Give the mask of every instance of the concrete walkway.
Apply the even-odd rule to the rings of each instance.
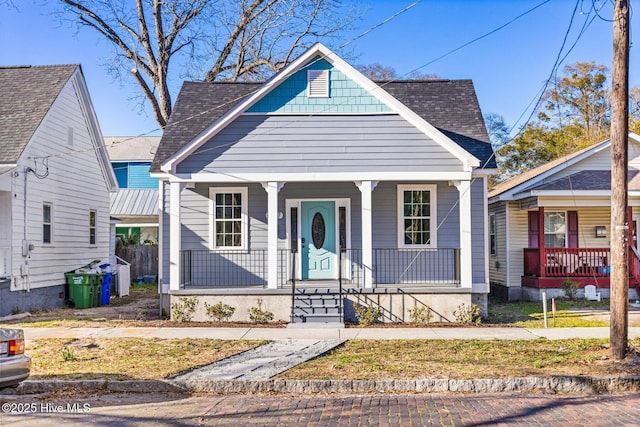
[[[609,327],[555,328],[480,327],[457,328],[453,327],[423,328],[254,328],[219,328],[197,327],[169,328],[160,327],[120,328],[80,328],[54,327],[52,328],[23,328],[27,340],[46,338],[122,338],[126,337],[171,339],[188,338],[194,339],[203,338],[227,340],[318,340],[341,341],[355,339],[376,339],[380,340],[397,339],[483,339],[487,340],[498,339],[519,340],[536,339],[542,337],[549,339],[592,338],[609,338]],[[640,327],[629,327],[629,338],[640,338]]]
[[[187,384],[194,381],[229,380],[265,380],[329,351],[343,342],[338,340],[278,340],[235,355],[176,377],[172,380]]]

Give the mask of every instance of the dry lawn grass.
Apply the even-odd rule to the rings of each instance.
[[[504,378],[529,376],[574,375],[604,376],[611,375],[640,375],[640,360],[635,353],[622,363],[613,363],[608,358],[608,340],[579,339],[563,340],[552,340],[540,339],[531,341],[501,340],[486,341],[478,340],[397,340],[393,341],[355,340],[349,341],[326,355],[308,362],[281,374],[276,378],[291,379],[352,379],[356,380],[442,378],[459,379],[482,378]],[[635,340],[635,347],[640,346],[640,340]]]
[[[27,344],[26,352],[32,359],[31,379],[40,379],[53,378],[74,380],[81,379],[111,379],[115,380],[136,379],[160,379],[169,378],[185,371],[212,363],[262,344],[258,341],[230,341],[207,339],[178,339],[102,338],[100,339],[39,339]]]

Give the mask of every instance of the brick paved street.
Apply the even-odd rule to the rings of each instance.
[[[5,406],[0,416],[0,426],[57,426],[61,424],[91,426],[119,425],[138,426],[202,425],[225,426],[471,426],[501,425],[506,426],[640,426],[640,396],[636,394],[625,394],[598,396],[561,396],[526,394],[500,394],[480,395],[476,394],[352,395],[257,396],[233,395],[224,396],[206,395],[189,396],[162,394],[114,394],[104,396],[76,397],[66,400],[59,395],[52,401],[35,399],[28,396],[17,397],[3,402],[28,404],[37,403],[34,414],[7,414]]]

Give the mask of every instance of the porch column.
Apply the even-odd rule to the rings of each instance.
[[[471,226],[471,183],[468,179],[454,183],[459,192],[460,228],[460,287],[471,288],[473,280],[472,273],[472,249]]]
[[[365,288],[372,288],[372,269],[373,265],[372,236],[372,193],[379,181],[357,181],[356,184],[362,194],[361,201],[362,241],[362,258],[363,280],[362,286]]]
[[[169,210],[170,228],[169,250],[170,272],[170,290],[176,290],[180,289],[180,277],[181,261],[180,257],[181,241],[181,217],[180,213],[181,199],[181,192],[185,185],[175,182],[170,182],[170,206]]]
[[[268,198],[268,206],[267,215],[268,231],[267,274],[267,287],[270,289],[276,289],[278,285],[278,198],[278,194],[284,183],[273,181],[271,182],[263,182],[262,184],[267,192]]]

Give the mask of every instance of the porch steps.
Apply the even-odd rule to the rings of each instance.
[[[342,319],[340,313],[340,295],[336,290],[328,288],[316,288],[310,289],[297,289],[294,298],[294,308],[293,312],[292,323],[297,324],[313,324],[313,326],[321,326],[321,324],[342,324]]]

